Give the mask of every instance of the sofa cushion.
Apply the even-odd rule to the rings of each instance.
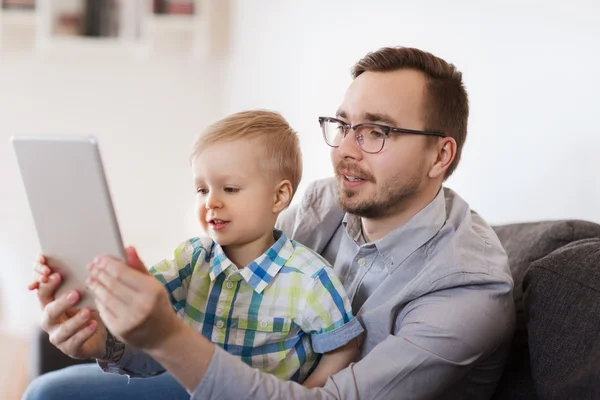
[[[600,239],[589,239],[572,243],[533,263],[526,274],[523,282],[525,311],[528,333],[531,370],[539,398],[576,399],[600,399]]]
[[[516,330],[506,368],[501,381],[493,399],[534,399],[536,391],[531,373],[528,350],[528,336],[524,310],[522,285],[523,279],[531,263],[545,257],[557,249],[576,241],[587,238],[600,237],[600,225],[586,221],[574,220],[548,221],[495,226],[494,228],[507,253],[511,270],[515,284],[514,294],[517,317]]]
[[[544,257],[564,245],[583,239],[600,237],[600,225],[591,222],[579,220],[563,220],[559,221],[549,221],[503,225],[493,227],[508,255],[510,269],[515,283],[514,296],[517,314],[517,326],[524,327],[524,320],[520,315],[523,311],[523,295],[522,284],[525,274],[531,263]]]

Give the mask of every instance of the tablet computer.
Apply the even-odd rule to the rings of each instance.
[[[71,290],[76,289],[82,294],[82,300],[76,307],[88,307],[96,309],[92,293],[86,288],[85,283],[88,276],[87,265],[98,255],[105,254],[124,259],[124,249],[101,159],[97,141],[92,137],[69,137],[13,136],[11,140],[16,156],[42,251],[53,271],[61,274],[63,280],[54,297],[58,297]]]

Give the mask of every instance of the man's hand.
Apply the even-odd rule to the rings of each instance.
[[[34,282],[29,285],[29,290],[37,290],[38,299],[43,310],[41,324],[42,329],[49,334],[49,341],[64,353],[73,358],[85,359],[90,358],[102,358],[105,354],[106,331],[97,313],[87,308],[79,309],[72,308],[81,300],[81,295],[76,291],[72,291],[57,299],[54,298],[55,291],[60,286],[62,279],[58,273],[52,273],[52,267],[48,265],[44,256],[40,256],[36,264],[34,274]]]
[[[114,335],[125,342],[146,351],[152,350],[178,331],[183,324],[174,311],[165,288],[144,266],[133,247],[125,248],[127,260],[127,264],[109,256],[98,256],[88,267],[91,275],[86,284],[94,294],[98,308],[105,324]]]

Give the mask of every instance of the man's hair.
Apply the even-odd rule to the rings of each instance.
[[[292,196],[296,191],[302,177],[302,157],[299,140],[297,134],[279,113],[266,110],[249,110],[230,115],[208,126],[198,137],[194,143],[190,157],[190,163],[209,145],[219,142],[247,139],[260,141],[263,148],[263,154],[256,154],[262,168],[280,178],[290,180],[292,187]]]
[[[352,69],[352,75],[354,79],[366,71],[383,72],[401,69],[414,69],[426,74],[426,88],[424,104],[424,130],[442,132],[447,136],[455,139],[457,145],[455,158],[447,170],[445,178],[449,177],[454,171],[460,160],[462,149],[466,138],[469,109],[467,93],[462,81],[462,73],[457,70],[455,66],[432,54],[414,48],[396,47],[385,47],[368,54],[356,63]]]

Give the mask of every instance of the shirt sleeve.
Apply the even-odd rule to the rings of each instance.
[[[340,281],[331,268],[326,267],[319,270],[314,277],[313,284],[308,292],[303,310],[301,327],[303,331],[311,334],[312,345],[315,352],[322,354],[336,349],[344,345],[361,334],[363,329],[359,321],[353,317],[350,302]]]
[[[131,378],[145,378],[155,376],[165,372],[165,368],[146,353],[138,349],[131,346],[126,346],[124,353],[120,360],[117,362],[110,362],[97,360],[97,363],[101,370],[108,373],[127,376]]]
[[[244,365],[236,358],[217,348],[205,376],[193,393],[192,399],[286,398],[298,400],[303,399],[337,399],[352,400],[365,399],[384,400],[408,397],[422,400],[442,398],[462,398],[468,394],[456,392],[455,385],[473,367],[496,351],[506,351],[514,328],[514,307],[511,292],[501,297],[494,297],[491,291],[480,286],[456,288],[432,293],[412,302],[404,317],[396,316],[399,329],[374,347],[372,351],[362,359],[329,378],[323,388],[307,389],[294,382],[281,380]],[[489,375],[480,377],[483,384],[497,382],[501,368],[496,368]],[[222,385],[223,379],[228,376],[236,376],[236,385]]]
[[[207,253],[206,249],[199,238],[193,238],[182,243],[175,249],[171,258],[164,259],[150,268],[150,272],[164,285],[168,292],[170,300],[176,312],[184,309],[186,304],[187,293],[193,270],[199,260],[203,261]]]

